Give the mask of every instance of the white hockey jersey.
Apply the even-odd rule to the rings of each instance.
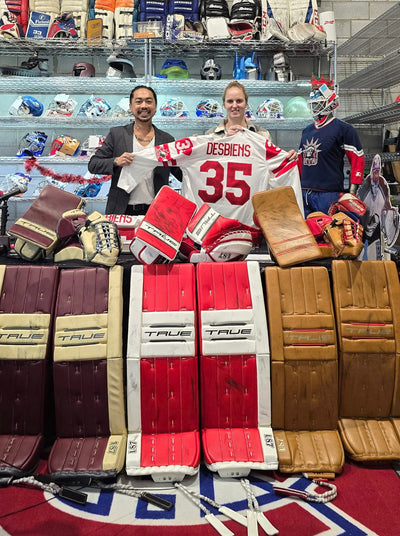
[[[149,180],[149,171],[161,163],[166,166],[179,166],[183,172],[182,195],[200,206],[206,203],[223,216],[236,219],[248,225],[254,225],[251,198],[254,193],[282,186],[292,186],[302,213],[303,207],[299,175],[296,162],[289,162],[285,151],[277,147],[260,135],[247,130],[225,138],[217,138],[211,135],[195,136],[182,139],[142,151],[136,154],[132,164],[122,168],[118,186],[129,193],[143,180]]]

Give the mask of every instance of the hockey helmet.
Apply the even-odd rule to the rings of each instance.
[[[43,104],[33,97],[34,96],[27,95],[19,97],[14,101],[9,110],[10,115],[15,115],[19,116],[28,115],[37,116],[41,116],[43,112]]]
[[[81,156],[92,156],[95,152],[103,143],[105,139],[105,136],[99,135],[89,135],[89,136],[82,144],[80,155]]]
[[[20,172],[16,172],[11,174],[7,174],[3,181],[0,184],[0,190],[3,194],[17,187],[21,189],[21,193],[15,195],[20,198],[26,191],[24,187],[27,188],[32,179],[29,175]]]
[[[204,99],[197,104],[196,109],[196,115],[199,117],[204,117],[211,118],[218,117],[222,118],[224,115],[221,108],[219,104],[216,100],[210,99]]]
[[[75,194],[81,197],[93,198],[97,196],[101,189],[102,184],[96,183],[89,183],[87,184],[78,186],[76,190],[75,189]]]
[[[33,131],[28,133],[20,140],[19,144],[19,148],[16,156],[20,157],[24,156],[33,157],[41,156],[44,150],[47,139],[47,135],[43,132],[39,131]]]
[[[101,97],[94,97],[92,96],[83,103],[77,115],[81,117],[83,116],[90,117],[99,117],[107,115],[111,108],[107,101],[106,101]]]
[[[60,153],[69,156],[78,156],[81,146],[80,141],[67,135],[61,135],[53,140],[51,144],[50,151],[50,155],[54,155]]]
[[[120,53],[110,55],[107,59],[107,62],[109,65],[106,75],[108,77],[133,78],[137,78],[134,70],[134,65],[132,61],[128,59],[125,55]]]
[[[82,77],[95,77],[95,69],[93,65],[93,64],[86,62],[78,62],[80,63],[76,63],[73,65],[72,74],[73,76]]]
[[[130,109],[130,101],[129,97],[124,97],[119,100],[117,104],[113,109],[112,113],[112,117],[132,117],[133,115]]]
[[[190,77],[186,64],[183,60],[177,59],[178,60],[172,59],[166,59],[160,71],[160,77],[164,78],[173,79],[186,79]]]
[[[314,119],[328,115],[334,111],[339,105],[339,98],[333,88],[333,80],[325,80],[322,76],[319,80],[313,77],[312,82],[312,90],[308,102],[312,115]]]
[[[283,106],[281,102],[277,99],[273,98],[269,98],[262,102],[259,106],[256,113],[257,117],[271,119],[283,119],[284,117],[283,110]]]
[[[161,105],[160,110],[162,116],[169,117],[175,117],[179,118],[188,117],[188,111],[183,101],[179,98],[170,99]]]
[[[311,119],[312,117],[309,107],[305,98],[300,96],[296,96],[291,98],[284,107],[284,114],[286,118],[290,118]]]
[[[222,75],[221,66],[214,61],[213,57],[204,61],[201,67],[201,72],[200,70],[201,79],[206,80],[220,80]]]
[[[66,116],[68,117],[72,115],[76,107],[77,103],[74,99],[70,98],[68,94],[59,93],[61,94],[56,94],[54,98],[50,103],[47,111],[45,116]]]

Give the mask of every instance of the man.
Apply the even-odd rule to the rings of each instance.
[[[149,174],[153,173],[153,180],[141,183],[129,194],[117,186],[122,167],[129,165],[133,160],[133,152],[137,153],[147,147],[152,147],[175,140],[171,135],[153,126],[152,119],[157,110],[157,96],[152,88],[144,86],[136,86],[130,93],[130,110],[135,118],[134,122],[128,125],[112,128],[101,146],[91,158],[88,165],[89,171],[94,174],[112,175],[111,183],[105,213],[110,214],[119,214],[140,215],[145,214],[155,195],[163,185],[167,185],[170,171],[180,180],[182,176],[179,169],[159,166],[153,170],[149,168]]]
[[[351,167],[350,182],[350,192],[354,194],[358,186],[362,182],[364,167],[364,153],[356,130],[349,124],[334,117],[332,112],[339,106],[339,99],[333,89],[332,81],[313,78],[309,103],[314,120],[313,124],[307,126],[303,131],[300,144],[298,160],[303,198],[305,217],[312,212],[320,211],[326,214],[332,203],[336,201],[344,190],[344,159],[346,155]]]

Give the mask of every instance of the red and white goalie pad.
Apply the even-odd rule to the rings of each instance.
[[[151,204],[143,220],[137,230],[135,236],[130,245],[130,251],[137,260],[144,264],[151,264],[159,262],[171,261],[176,257],[187,226],[196,209],[196,204],[188,200],[168,186],[164,186],[160,190]]]
[[[129,247],[131,243],[135,236],[136,230],[138,228],[144,217],[143,215],[139,215],[111,214],[106,214],[105,217],[116,225],[120,236],[122,252],[125,253],[130,252]]]
[[[226,218],[204,203],[188,224],[186,232],[188,239],[185,239],[182,245],[181,252],[187,256],[190,261],[194,263],[214,261],[219,262],[244,260],[254,246],[259,245],[261,238],[261,231],[253,227],[244,224],[235,219]],[[194,243],[190,251],[190,240]]]

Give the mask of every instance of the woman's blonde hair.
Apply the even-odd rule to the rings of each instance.
[[[236,80],[235,80],[231,82],[226,86],[226,87],[223,94],[222,101],[224,103],[226,98],[226,94],[229,89],[236,88],[242,91],[245,98],[246,105],[248,102],[248,94],[246,89],[241,83]]]

